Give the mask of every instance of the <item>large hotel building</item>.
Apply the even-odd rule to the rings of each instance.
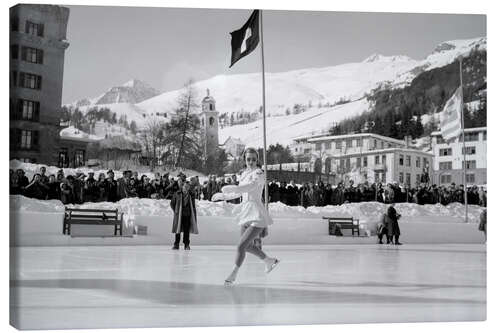
[[[69,15],[69,9],[64,7],[52,5],[20,4],[10,8],[10,159],[18,159],[22,161],[49,164],[58,164],[60,149],[60,123],[64,59],[65,51],[69,44],[66,40],[66,32]]]

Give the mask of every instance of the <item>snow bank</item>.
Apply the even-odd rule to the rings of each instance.
[[[362,224],[378,222],[382,214],[386,212],[388,205],[383,203],[375,202],[347,203],[339,206],[311,207],[306,208],[299,206],[288,206],[280,202],[269,204],[269,212],[273,218],[320,218],[324,216],[351,217],[359,219]],[[94,209],[116,209],[129,215],[142,216],[171,216],[170,200],[127,198],[115,203],[108,202],[88,203],[80,205],[67,205],[67,207]],[[444,206],[439,204],[431,205],[419,205],[412,203],[400,203],[395,205],[396,210],[402,215],[402,219],[418,219],[425,220],[432,217],[433,219],[442,217],[456,219],[457,222],[464,221],[465,213],[465,206],[459,203],[454,203]],[[64,206],[59,200],[37,200],[18,195],[10,195],[10,211],[39,212],[64,212]],[[198,217],[233,217],[238,210],[239,205],[223,202],[197,201],[196,206]],[[478,224],[480,212],[485,208],[469,204],[469,222]]]
[[[149,245],[170,244],[172,240],[171,226],[173,214],[168,200],[140,199],[124,199],[116,203],[88,203],[81,205],[68,205],[68,207],[116,209],[124,213],[125,227],[125,235],[131,235],[135,225],[147,226],[147,236],[100,238],[103,236],[113,236],[113,226],[73,226],[72,235],[101,237],[78,237],[74,238],[62,235],[62,226],[64,206],[59,200],[43,201],[16,195],[10,197],[10,246],[122,245]],[[361,236],[375,236],[376,225],[387,208],[385,204],[373,202],[344,204],[340,206],[312,207],[307,208],[287,206],[281,203],[271,203],[269,209],[274,221],[270,235],[265,241],[269,244],[329,244],[343,242],[370,244],[374,242],[373,237],[333,237],[328,235],[328,225],[322,216],[342,216],[358,218],[360,222]],[[452,204],[445,207],[440,205],[420,205],[403,203],[396,206],[397,211],[402,214],[400,225],[405,241],[416,243],[459,243],[482,242],[483,236],[477,229],[478,216],[483,208],[476,206],[469,206],[469,223],[464,223],[464,206],[460,204]],[[222,202],[197,201],[199,234],[192,237],[198,245],[234,245],[239,236],[239,229],[234,218],[234,214],[239,205]],[[345,229],[344,236],[350,236],[350,232]]]

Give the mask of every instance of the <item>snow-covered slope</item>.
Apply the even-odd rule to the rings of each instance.
[[[332,121],[339,121],[369,109],[369,105],[362,99],[375,88],[382,87],[389,89],[407,85],[422,72],[452,63],[459,55],[466,55],[474,49],[486,50],[486,37],[476,39],[448,41],[439,44],[431,54],[422,60],[415,60],[403,55],[387,56],[375,54],[358,63],[349,63],[331,67],[303,69],[280,73],[266,73],[266,112],[278,118],[269,117],[269,136],[284,143],[292,141],[287,133],[299,135],[331,126]],[[196,82],[193,87],[198,91],[200,101],[205,95],[206,89],[210,89],[210,94],[216,99],[216,107],[220,114],[236,114],[243,111],[250,113],[258,111],[261,104],[261,73],[256,73],[231,75],[218,75],[207,80]],[[113,88],[98,98],[79,101],[84,104],[90,102],[84,109],[97,103],[101,107],[108,107],[120,117],[124,113],[129,121],[135,120],[140,128],[151,117],[163,117],[174,112],[178,97],[182,90],[169,91],[143,100],[137,103],[122,103],[129,88],[148,91],[136,79],[117,88]],[[255,128],[260,122],[250,124],[240,125],[222,129],[220,142],[224,141],[229,135],[243,139],[249,145],[258,139],[250,139],[258,132]],[[294,104],[313,105],[304,114],[285,116],[287,109],[292,111]],[[332,108],[315,108],[320,103],[333,105],[340,101],[355,101]],[[293,124],[301,119],[300,126]]]
[[[369,103],[365,98],[357,101],[328,108],[317,108],[313,107],[310,111],[294,115],[270,117],[266,119],[266,129],[267,135],[266,140],[268,145],[279,143],[283,145],[288,145],[292,143],[294,138],[307,135],[315,134],[319,134],[323,131],[327,131],[332,126],[333,122],[357,115],[369,109]],[[247,124],[228,127],[219,130],[219,142],[224,142],[229,136],[241,139],[246,145],[250,145],[256,147],[262,147],[263,143],[262,134],[262,120],[258,120]]]

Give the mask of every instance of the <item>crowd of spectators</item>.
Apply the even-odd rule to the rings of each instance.
[[[167,173],[163,175],[156,173],[152,179],[145,175],[139,177],[138,173],[129,170],[122,172],[123,176],[115,180],[114,170],[108,170],[106,174],[101,172],[96,178],[94,172],[90,172],[86,175],[82,172],[77,171],[75,175],[65,175],[61,168],[56,174],[47,175],[45,167],[41,167],[39,173],[34,174],[30,181],[22,169],[10,170],[10,193],[43,200],[58,199],[64,204],[80,204],[86,202],[101,202],[105,201],[114,202],[130,197],[161,199],[171,199],[184,182],[189,182],[192,193],[197,200],[210,200],[213,194],[220,192],[222,187],[228,184],[238,184],[236,174],[226,178],[210,175],[202,184],[197,176],[188,178],[181,172],[174,177]],[[446,205],[453,202],[465,203],[465,193],[463,185],[457,186],[453,183],[447,186],[423,183],[416,187],[402,186],[398,184],[366,183],[355,185],[352,180],[347,184],[340,182],[336,186],[320,181],[316,183],[310,182],[298,185],[292,180],[288,183],[273,181],[269,183],[269,202],[281,202],[290,206],[315,206],[338,205],[345,203],[376,201],[386,203],[395,203],[408,202],[420,204],[439,204]],[[468,204],[486,206],[486,191],[482,188],[474,185],[467,188],[467,198]],[[235,199],[230,202],[238,203],[240,199]]]

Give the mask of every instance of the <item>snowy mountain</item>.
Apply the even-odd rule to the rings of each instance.
[[[299,121],[301,125],[295,127],[298,131],[289,131],[296,136],[303,133],[306,129],[320,131],[329,128],[333,121],[339,121],[351,116],[370,110],[371,106],[365,99],[375,88],[392,89],[404,87],[410,84],[414,78],[426,71],[445,66],[455,61],[458,56],[465,56],[473,50],[486,50],[486,37],[476,39],[447,41],[439,44],[429,56],[422,60],[415,60],[403,55],[389,56],[374,54],[357,63],[350,63],[322,68],[311,68],[279,73],[266,73],[266,113],[276,117],[276,127],[272,130],[279,140],[290,141],[291,137],[280,133],[289,132],[286,128]],[[82,106],[90,101],[87,107],[95,105],[108,107],[119,116],[124,113],[129,120],[135,120],[140,127],[146,123],[150,117],[165,116],[173,113],[177,105],[177,99],[182,90],[171,91],[160,94],[148,85],[138,80],[133,80],[121,86],[112,88],[98,98],[79,101]],[[208,88],[216,101],[216,107],[220,114],[226,113],[237,117],[240,112],[252,113],[259,110],[261,103],[261,73],[256,73],[231,75],[220,75],[194,84],[200,101]],[[258,122],[250,124],[228,127],[221,130],[221,142],[229,136],[242,138],[241,132],[248,138],[244,143],[251,143],[256,140],[250,138],[251,128],[259,128]],[[295,104],[309,105],[308,111],[298,115],[288,115]],[[339,104],[335,107],[321,108],[315,106]]]

